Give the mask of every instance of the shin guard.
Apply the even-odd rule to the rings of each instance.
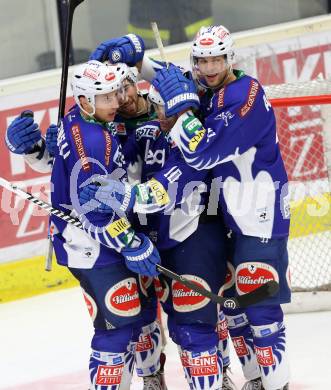
[[[230,347],[230,341],[228,328],[227,321],[223,312],[224,311],[220,311],[218,316],[217,331],[219,339],[218,348],[222,357],[223,366],[227,368],[230,364],[230,350],[229,345]]]
[[[162,340],[160,327],[157,321],[155,321],[148,325],[143,327],[136,345],[135,353],[136,371],[138,376],[148,376],[153,374],[160,369],[160,357],[162,349]]]
[[[131,381],[134,362],[133,347],[130,347],[130,351],[123,353],[115,353],[92,350],[89,367],[91,384],[90,390],[129,390]]]
[[[276,322],[272,324],[259,326],[252,326],[256,356],[257,356],[257,361],[261,369],[261,376],[263,385],[266,389],[271,390],[282,389],[289,381],[290,374],[289,371],[289,364],[286,351],[285,328],[282,322]]]
[[[181,359],[187,380],[192,390],[219,390],[222,386],[222,360],[219,351],[215,348],[211,350],[202,352],[193,352],[185,350],[181,350]]]
[[[254,345],[252,332],[250,327],[248,321],[247,317],[245,313],[243,313],[233,316],[226,316],[228,323],[228,327],[235,350],[238,357],[241,363],[244,376],[247,380],[251,380],[256,378],[261,377],[260,368],[257,362],[254,350]]]

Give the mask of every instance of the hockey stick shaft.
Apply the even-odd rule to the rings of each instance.
[[[161,37],[159,31],[158,26],[156,22],[151,22],[151,26],[153,31],[154,36],[158,49],[159,50],[161,59],[166,63],[166,66],[168,69],[169,65],[165,55],[164,48]]]
[[[63,118],[65,111],[66,94],[67,86],[70,50],[72,27],[73,17],[76,7],[85,0],[67,0],[67,7],[68,11],[67,18],[65,38],[65,42],[64,49],[62,65],[61,81],[59,102],[58,119],[58,125],[60,125],[60,120]]]
[[[64,116],[65,111],[66,95],[68,75],[69,62],[69,58],[71,39],[73,17],[75,10],[78,5],[85,0],[67,0],[67,20],[65,34],[64,52],[63,55],[62,66],[61,81],[59,102],[58,115],[58,129],[61,124],[61,120]],[[48,237],[48,246],[45,261],[45,271],[51,271],[52,267],[53,247],[52,241],[50,237],[50,231]]]
[[[79,228],[84,229],[81,223],[78,219],[71,216],[55,208],[48,203],[36,197],[30,193],[23,190],[16,185],[11,183],[4,178],[0,177],[0,185],[10,191],[16,194],[22,198],[31,202],[43,209],[50,214],[54,215],[75,226]]]
[[[159,272],[170,278],[179,282],[199,294],[208,298],[213,302],[232,309],[241,307],[245,307],[259,302],[277,293],[279,287],[277,282],[270,281],[247,294],[241,296],[226,298],[217,295],[193,282],[158,264],[156,267]],[[55,208],[46,202],[43,201],[29,193],[21,189],[0,176],[0,185],[8,190],[46,210],[50,214],[54,215],[75,226],[78,228],[83,229],[81,222],[77,219]]]

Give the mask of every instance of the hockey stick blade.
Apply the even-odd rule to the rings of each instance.
[[[237,307],[244,308],[258,303],[277,294],[279,290],[279,285],[276,281],[272,280],[259,287],[249,293],[244,294],[239,296],[235,298],[238,304]],[[225,298],[226,300],[222,306],[230,308],[231,303],[230,302],[231,298]]]
[[[157,270],[170,278],[175,280],[179,282],[185,286],[202,295],[209,298],[213,302],[221,305],[227,308],[233,309],[238,308],[244,308],[250,305],[256,304],[276,294],[279,290],[279,286],[277,282],[273,281],[269,281],[251,292],[237,297],[231,297],[227,298],[217,295],[193,282],[181,276],[158,264],[157,266]]]

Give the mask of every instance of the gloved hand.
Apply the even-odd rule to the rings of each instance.
[[[170,63],[169,68],[163,68],[156,72],[156,76],[152,81],[153,86],[158,90],[165,103],[165,111],[166,117],[169,117],[191,108],[199,108],[199,104],[200,104],[196,86],[190,72],[188,77],[184,76],[181,70],[176,66]]]
[[[135,190],[128,183],[124,183],[118,180],[106,179],[105,181],[101,181],[101,185],[90,184],[82,188],[79,194],[79,200],[81,204],[87,212],[93,210],[102,213],[113,213],[114,211],[120,216],[133,209],[135,201]]]
[[[31,152],[38,142],[42,139],[41,132],[38,125],[34,121],[33,112],[28,110],[22,112],[19,117],[15,118],[13,122],[9,126],[6,131],[5,140],[6,144],[10,151],[16,154],[26,154]]]
[[[153,277],[158,275],[159,273],[156,268],[156,264],[160,264],[160,257],[158,252],[148,237],[142,234],[137,233],[136,235],[140,238],[141,242],[140,246],[137,248],[124,248],[121,252],[125,258],[125,262],[128,269],[139,274]]]
[[[54,157],[58,154],[57,137],[58,133],[58,129],[57,125],[53,124],[51,124],[48,128],[46,132],[46,147],[50,155]]]
[[[124,63],[130,66],[134,66],[143,59],[145,49],[145,45],[143,39],[139,36],[135,34],[127,34],[127,35],[102,42],[90,56],[88,60],[94,60],[103,61],[108,60],[112,63],[117,63],[119,62]]]

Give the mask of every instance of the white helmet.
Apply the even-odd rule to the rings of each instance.
[[[157,105],[161,105],[163,106],[165,105],[164,101],[159,93],[155,87],[151,84],[148,93],[148,99],[149,99],[151,103],[153,103]]]
[[[221,25],[219,26],[201,27],[194,40],[192,46],[191,51],[192,57],[205,57],[225,55],[227,56],[227,61],[229,65],[232,65],[234,59],[233,42],[232,36],[227,28]]]
[[[136,84],[138,80],[138,69],[135,67],[128,67],[128,71],[127,78],[129,80],[134,84]]]
[[[95,96],[98,95],[105,94],[121,89],[123,80],[128,76],[128,65],[117,63],[119,64],[112,65],[108,63],[102,63],[94,59],[75,68],[71,81],[71,85],[76,103],[85,113],[91,116],[95,114]],[[90,104],[93,108],[93,113],[87,113],[82,107],[79,100],[79,96],[85,96]]]

